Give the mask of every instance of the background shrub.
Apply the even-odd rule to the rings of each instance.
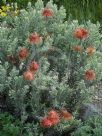
[[[79,125],[78,129],[71,135],[76,136],[101,136],[102,134],[102,116],[98,115],[94,116],[84,122],[83,124]]]
[[[81,21],[87,20],[91,19],[90,20],[97,22],[95,21],[101,21],[102,19],[102,14],[101,16],[102,10],[102,0],[96,0],[98,1],[94,0],[54,0],[54,4],[55,3],[59,6],[63,5],[67,11],[68,15],[70,14],[73,16],[70,16],[74,19],[77,19]],[[6,1],[10,3],[15,2],[17,2],[19,6],[20,7],[22,8],[27,6],[28,1],[32,2],[33,3],[34,3],[38,0],[8,0]],[[44,3],[46,3],[50,0],[44,0]],[[1,4],[3,4],[3,0],[1,0],[0,3]]]

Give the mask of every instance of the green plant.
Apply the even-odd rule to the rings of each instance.
[[[19,122],[17,121],[15,122],[13,117],[7,113],[3,114],[0,114],[0,135],[3,136],[16,136],[20,134],[20,129]]]
[[[1,25],[0,32],[0,84],[1,108],[2,112],[6,111],[14,115],[15,117],[20,119],[25,131],[31,136],[35,135],[39,136],[40,134],[46,136],[48,135],[63,135],[63,130],[64,132],[67,125],[69,129],[75,124],[79,123],[76,118],[76,114],[78,109],[83,104],[81,103],[90,102],[93,94],[98,83],[101,82],[102,77],[101,68],[101,59],[102,55],[100,51],[101,39],[101,34],[99,33],[100,25],[99,23],[93,25],[90,21],[83,24],[79,24],[77,20],[71,21],[72,20],[65,21],[66,15],[65,10],[62,6],[59,10],[55,4],[54,6],[52,1],[47,3],[45,8],[42,1],[38,0],[34,7],[31,6],[31,3],[28,4],[27,10],[23,9],[20,12],[18,16],[14,17],[10,16],[6,16],[4,20]],[[65,108],[64,114],[61,118],[56,115],[56,112],[62,114],[62,109]],[[53,119],[48,117],[51,112],[58,117]],[[41,123],[44,118],[46,122]],[[69,119],[70,116],[74,118]],[[65,118],[67,113],[67,119]],[[55,132],[54,134],[51,132]]]
[[[86,121],[78,128],[77,129],[73,134],[73,136],[87,136],[85,135],[90,136],[101,136],[102,134],[102,116],[101,115],[97,115],[92,117]]]

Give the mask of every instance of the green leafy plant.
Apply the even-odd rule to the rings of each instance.
[[[0,135],[5,136],[16,136],[20,134],[20,129],[19,122],[17,121],[15,122],[13,117],[7,113],[3,114],[0,114]]]
[[[102,132],[102,116],[98,115],[92,117],[86,121],[74,132],[73,136],[86,136],[84,135],[93,136],[101,136]]]
[[[27,10],[21,9],[19,15],[15,17],[7,16],[1,25],[0,30],[0,95],[1,99],[0,104],[0,110],[3,112],[8,112],[12,114],[15,118],[19,118],[23,126],[23,130],[28,133],[29,136],[33,136],[45,135],[43,136],[63,135],[65,128],[69,129],[68,134],[71,134],[70,128],[71,128],[80,122],[77,118],[78,110],[83,103],[86,103],[91,101],[93,94],[98,83],[100,83],[102,78],[101,66],[102,62],[101,59],[102,55],[100,50],[101,40],[101,35],[99,31],[100,27],[100,23],[94,24],[89,21],[84,24],[79,24],[77,20],[71,21],[72,20],[65,21],[66,16],[66,12],[63,6],[59,8],[61,9],[57,9],[57,6],[51,1],[47,3],[45,8],[42,0],[38,0],[34,7],[31,6],[31,3],[28,4]]]

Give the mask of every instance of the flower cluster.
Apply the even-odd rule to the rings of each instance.
[[[23,74],[24,79],[28,81],[32,81],[34,79],[34,75],[35,75],[39,67],[38,63],[34,61],[32,61],[29,65],[27,71],[26,70]]]
[[[73,119],[73,116],[70,114],[72,113],[70,113],[65,109],[63,109],[59,112],[56,111],[52,109],[52,110],[48,112],[48,115],[41,119],[40,122],[41,126],[45,128],[48,128],[58,124],[59,122],[60,124],[61,119],[68,120],[68,121]]]
[[[12,112],[16,118],[16,116],[21,119],[25,127],[27,121],[30,125],[26,127],[30,126],[35,129],[28,129],[32,131],[30,135],[36,135],[36,130],[39,131],[37,135],[43,134],[44,135],[53,135],[50,131],[54,130],[59,134],[67,128],[70,130],[71,125],[73,126],[77,119],[76,116],[76,112],[78,115],[78,110],[83,103],[88,101],[88,99],[92,97],[91,95],[98,82],[100,82],[101,76],[100,72],[101,70],[100,66],[101,62],[100,56],[101,56],[100,49],[99,51],[100,39],[99,26],[95,25],[90,22],[87,22],[86,25],[79,25],[78,21],[65,21],[65,9],[62,7],[57,9],[53,4],[52,0],[44,7],[42,0],[38,0],[34,7],[34,9],[29,3],[28,8],[20,10],[19,15],[15,17],[9,16],[3,19],[0,30],[0,92],[0,99],[2,99],[1,93],[7,94],[7,102],[4,102],[4,104],[8,102],[9,106],[6,108],[12,107]],[[0,13],[4,14],[4,10],[6,14],[5,16],[12,12],[12,10],[9,5],[8,7],[1,7]],[[46,128],[50,130],[47,130],[42,128]],[[75,119],[73,121],[73,115]],[[12,104],[14,104],[13,108]]]
[[[87,32],[89,31],[84,28],[77,28],[74,32],[74,34],[73,34],[75,38],[82,40],[84,39],[84,40],[88,38],[88,34],[90,34]],[[92,69],[88,70],[84,73],[86,74],[84,75],[86,80],[95,80],[95,74],[94,70],[90,70]],[[96,49],[92,46],[88,46],[86,49],[86,52],[88,56],[92,56],[94,54],[95,50]],[[78,52],[82,52],[82,47],[78,45],[76,47],[75,45],[72,49],[74,50],[72,51]]]
[[[34,79],[34,75],[35,75],[39,67],[38,63],[35,61],[34,61],[30,62],[30,64],[28,65],[27,72],[26,70],[23,74],[24,79],[28,81],[32,81]],[[37,45],[41,43],[42,39],[39,35],[40,34],[34,33],[33,33],[29,35],[28,40],[28,41],[30,45]],[[30,54],[27,48],[22,47],[19,51],[18,54],[18,56],[21,61],[26,59],[29,55]]]

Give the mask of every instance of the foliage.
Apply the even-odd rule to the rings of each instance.
[[[19,11],[17,6],[16,3],[14,7],[13,5],[11,6],[9,5],[5,6],[1,6],[0,13],[0,17],[4,17],[8,15],[13,15],[14,16],[18,15]]]
[[[87,136],[85,135],[90,136],[101,136],[102,134],[102,116],[98,115],[97,115],[95,116],[94,116],[89,119],[82,124],[73,134],[73,136]]]
[[[91,101],[95,88],[102,78],[101,66],[102,62],[102,54],[100,50],[101,43],[101,39],[102,35],[99,33],[100,25],[99,23],[93,24],[89,21],[84,24],[79,24],[77,20],[71,21],[72,20],[64,21],[66,17],[66,12],[64,8],[57,9],[57,6],[52,3],[52,1],[48,2],[45,9],[42,0],[38,0],[34,7],[31,6],[31,3],[28,4],[27,10],[24,9],[20,10],[19,14],[15,17],[11,15],[6,16],[3,21],[0,28],[0,95],[1,99],[0,104],[0,110],[3,112],[7,111],[17,118],[19,118],[24,126],[24,130],[28,133],[29,136],[49,135],[61,135],[67,126],[70,132],[70,127],[81,122],[76,119],[76,113],[78,112],[78,108],[84,103]],[[69,120],[69,118],[63,120],[63,122],[60,118],[58,123],[54,125],[50,124],[50,128],[43,128],[41,125],[41,120],[49,114],[49,111],[52,109],[60,114],[63,108],[66,108],[66,113],[64,110],[64,117],[67,113],[67,117],[72,114],[73,119]],[[52,118],[47,118],[50,123]]]
[[[96,0],[67,0],[69,1],[65,0],[58,0],[58,4],[62,5],[63,3],[63,5],[66,9],[68,14],[72,14],[72,18],[75,19],[77,19],[82,22],[86,20],[90,20],[89,19],[93,21],[94,22],[100,21],[100,23],[102,19],[101,14],[102,1],[100,0],[94,1]]]
[[[67,16],[71,15],[69,14],[73,15],[70,17],[73,19],[77,19],[81,21],[82,23],[85,20],[89,20],[89,19],[95,22],[100,21],[100,23],[102,19],[101,14],[102,1],[100,0],[94,1],[96,0],[85,0],[87,1],[83,0],[54,0],[54,4],[55,3],[60,7],[62,5],[66,8],[67,12]],[[22,8],[27,6],[27,4],[29,1],[33,3],[33,4],[38,0],[15,0],[17,1],[13,0],[8,0],[6,1],[10,3],[15,2],[17,2],[19,6],[20,7]],[[44,3],[46,3],[50,0],[44,0]],[[2,6],[3,3],[3,0],[0,1]]]
[[[20,134],[20,126],[17,124],[19,124],[18,121],[15,122],[13,117],[7,113],[3,114],[0,114],[0,135],[3,136],[16,136]]]

